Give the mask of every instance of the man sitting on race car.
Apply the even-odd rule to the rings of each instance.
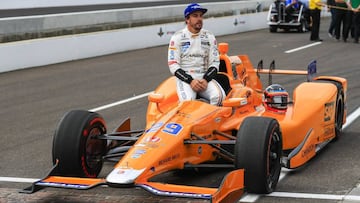
[[[177,90],[179,101],[194,100],[198,95],[203,98],[209,100],[210,104],[217,105],[221,105],[222,101],[225,97],[225,93],[221,86],[213,79],[217,74],[219,67],[219,55],[216,38],[210,31],[202,29],[203,23],[203,16],[207,11],[207,9],[200,6],[199,4],[194,3],[188,5],[184,11],[184,15],[186,24],[185,28],[175,33],[170,40],[168,51],[168,63],[170,71],[177,79]]]

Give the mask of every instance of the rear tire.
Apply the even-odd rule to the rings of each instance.
[[[344,91],[341,83],[336,81],[325,79],[320,79],[316,81],[323,82],[329,82],[333,84],[337,87],[337,93],[335,111],[335,137],[333,140],[335,141],[339,139],[340,136],[341,138],[343,124],[345,112],[345,104]]]
[[[341,136],[342,132],[343,123],[344,117],[345,108],[344,99],[344,95],[342,87],[338,87],[338,91],[336,103],[335,121],[335,139],[337,139]]]
[[[275,119],[263,117],[248,117],[243,122],[238,132],[235,147],[235,167],[238,169],[242,168],[245,169],[244,182],[246,190],[251,193],[265,194],[270,193],[275,190],[277,184],[279,179],[281,168],[282,144],[282,139],[279,124]]]
[[[93,139],[98,135],[106,134],[105,120],[97,113],[80,110],[75,110],[66,113],[59,123],[54,135],[53,144],[52,157],[54,165],[58,159],[58,167],[56,167],[55,174],[64,176],[87,177],[93,178],[98,176],[102,168],[103,162],[102,157],[106,152],[106,140]]]

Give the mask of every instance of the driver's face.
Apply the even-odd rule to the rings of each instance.
[[[198,33],[202,29],[203,23],[203,12],[199,11],[194,11],[196,12],[191,13],[186,21],[189,31],[193,33]]]

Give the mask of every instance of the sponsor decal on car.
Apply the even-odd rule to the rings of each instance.
[[[146,150],[142,149],[136,149],[138,150],[134,150],[136,151],[130,156],[135,159],[141,157],[141,155],[142,155],[146,153]]]
[[[85,189],[89,187],[89,185],[79,184],[73,184],[63,183],[51,182],[47,182],[41,181],[35,184],[41,186],[58,187],[66,188],[79,189]]]
[[[144,140],[147,142],[158,142],[162,139],[159,137],[155,136],[152,136],[148,137]]]
[[[150,186],[145,184],[140,184],[142,185],[138,185],[141,187],[152,193],[159,195],[168,196],[183,197],[194,198],[207,199],[211,199],[212,196],[209,194],[197,194],[193,193],[179,192],[175,192],[159,190]]]
[[[149,133],[156,132],[161,129],[161,133],[162,132],[172,135],[177,136],[183,128],[182,125],[175,123],[172,122],[165,124],[163,122],[160,122],[156,123],[149,129],[145,131],[145,133]]]
[[[160,160],[158,164],[161,165],[165,164],[176,159],[180,157],[180,156],[179,152],[178,154],[175,154],[166,158],[162,160]]]
[[[325,108],[324,115],[324,122],[330,121],[332,117],[334,114],[334,102],[328,102],[330,103],[325,103],[325,107],[323,108]]]

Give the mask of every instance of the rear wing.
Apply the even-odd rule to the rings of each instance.
[[[263,60],[262,60],[260,61],[259,61],[256,72],[259,78],[260,78],[260,74],[268,74],[269,76],[269,85],[273,84],[272,83],[272,74],[277,74],[296,75],[307,75],[307,81],[309,82],[313,80],[316,76],[317,70],[316,63],[317,63],[315,59],[308,64],[307,71],[297,70],[276,70],[275,67],[275,61],[273,60],[270,65],[269,69],[263,69]]]

